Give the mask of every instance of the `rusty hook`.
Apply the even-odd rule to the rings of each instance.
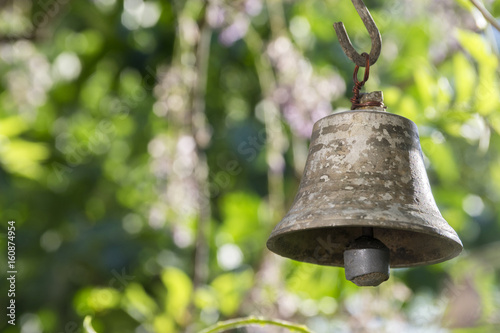
[[[379,31],[370,13],[362,0],[351,0],[354,6],[357,11],[370,35],[371,41],[371,50],[369,55],[370,65],[374,65],[380,55],[382,39]],[[334,23],[334,28],[338,37],[341,46],[344,52],[350,60],[354,62],[358,66],[365,67],[366,63],[366,58],[357,52],[354,48],[347,34],[344,24],[341,22]]]

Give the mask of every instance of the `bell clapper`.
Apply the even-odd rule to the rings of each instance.
[[[346,279],[349,280],[359,286],[377,286],[388,279],[390,274],[389,270],[390,266],[390,256],[389,249],[380,241],[373,237],[373,228],[369,227],[362,227],[362,236],[353,241],[344,252],[344,263]]]

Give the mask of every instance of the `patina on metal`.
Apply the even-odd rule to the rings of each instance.
[[[396,268],[438,263],[456,257],[462,251],[462,244],[456,233],[440,214],[432,194],[425,168],[416,125],[409,119],[377,109],[365,108],[361,110],[338,112],[317,121],[314,126],[307,161],[298,192],[290,210],[272,232],[267,243],[268,248],[279,255],[300,261],[324,265],[346,267],[346,276],[359,285],[376,285],[388,278],[388,264],[384,263],[384,246],[389,250],[390,267]],[[358,240],[363,234],[363,228],[373,228],[367,237],[377,239],[368,247],[366,240]],[[362,260],[351,260],[353,252]],[[379,260],[377,264],[369,265],[370,260]],[[378,242],[384,245],[379,247],[372,245]]]

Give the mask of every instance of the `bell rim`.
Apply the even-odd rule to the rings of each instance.
[[[452,250],[447,253],[447,255],[430,260],[423,260],[411,263],[390,264],[390,268],[406,268],[430,265],[441,263],[457,257],[463,250],[463,244],[458,235],[441,216],[440,219],[446,222],[451,231],[428,226],[419,225],[419,228],[415,228],[415,224],[408,222],[388,220],[384,220],[384,226],[377,225],[378,220],[371,224],[366,219],[361,223],[357,223],[352,219],[335,219],[335,225],[327,225],[311,227],[306,228],[308,231],[328,229],[372,227],[375,231],[378,229],[393,230],[397,230],[419,234],[431,238],[439,238],[444,240],[452,246]],[[269,237],[266,243],[266,247],[271,251],[283,257],[302,262],[313,263],[324,266],[344,267],[343,263],[341,264],[325,264],[314,260],[308,261],[295,258],[287,255],[282,251],[278,250],[275,245],[276,241],[279,237],[288,236],[295,233],[304,232],[304,228],[300,228],[301,225],[311,223],[314,219],[303,221],[299,223],[295,223],[291,226],[274,230]],[[340,221],[344,222],[346,224],[339,224]],[[390,244],[385,243],[386,246],[390,246]],[[376,234],[374,237],[377,238]]]

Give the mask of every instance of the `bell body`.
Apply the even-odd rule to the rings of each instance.
[[[416,125],[410,120],[400,116],[382,111],[368,110],[337,112],[320,120],[314,125],[306,166],[297,195],[289,212],[274,229],[267,242],[268,248],[279,255],[300,261],[333,266],[344,266],[344,252],[354,240],[362,235],[362,228],[373,228],[373,237],[382,242],[389,250],[391,267],[405,267],[442,262],[459,254],[462,249],[462,244],[456,233],[442,217],[433,197],[425,168]]]

